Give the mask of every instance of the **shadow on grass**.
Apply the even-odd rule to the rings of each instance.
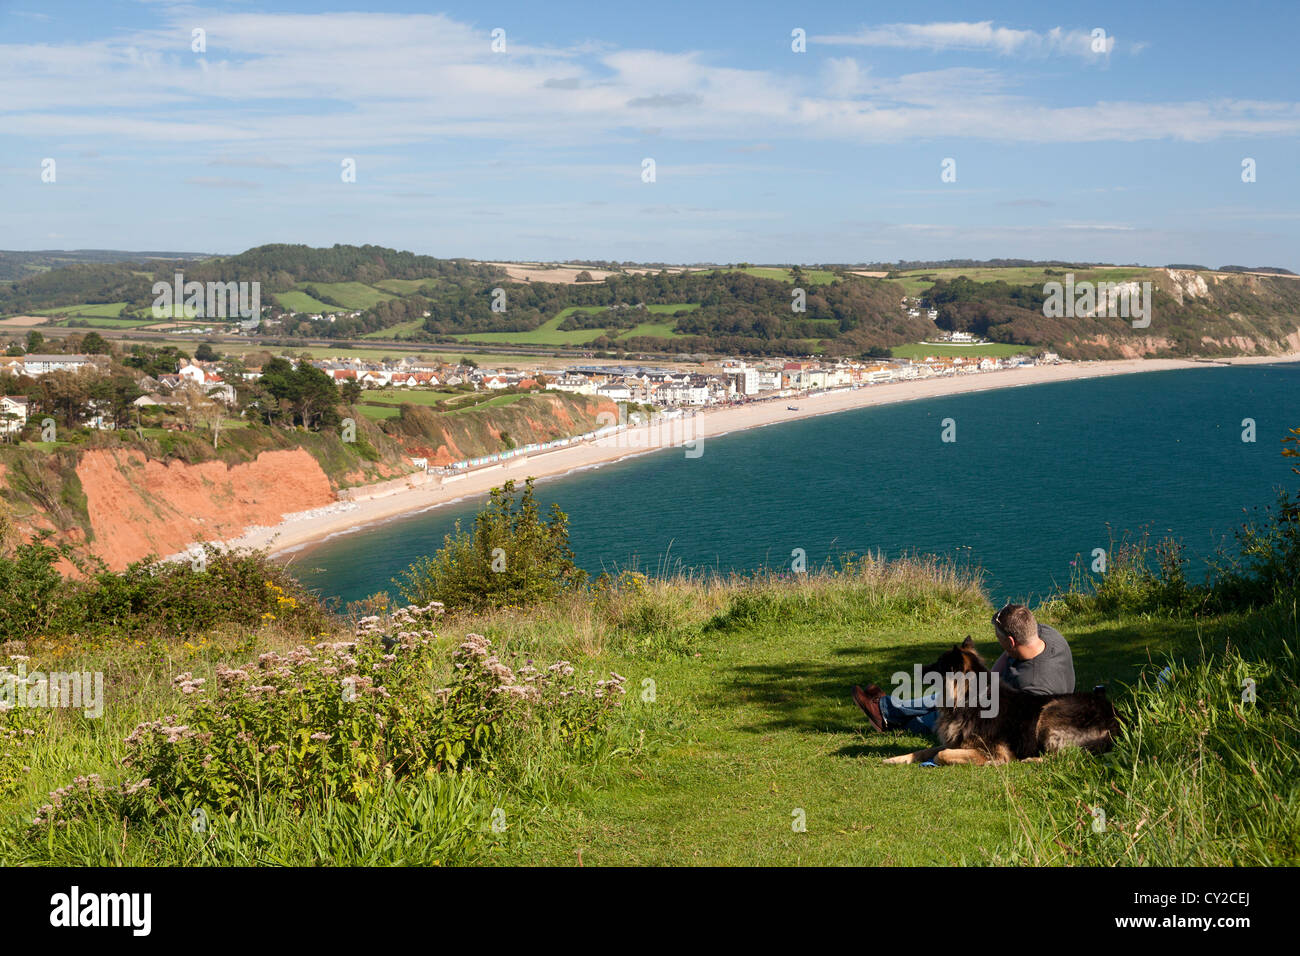
[[[914,665],[930,662],[953,645],[954,641],[926,641],[888,647],[873,645],[839,646],[823,660],[794,660],[733,666],[727,684],[735,698],[732,703],[756,707],[758,719],[736,727],[748,733],[769,733],[782,730],[813,734],[859,734],[870,731],[866,719],[849,695],[853,684],[876,683],[889,693],[893,673],[911,673]],[[1085,691],[1104,683],[1119,704],[1126,695],[1124,686],[1133,683],[1144,666],[1156,665],[1168,652],[1185,652],[1195,635],[1195,622],[1186,620],[1144,621],[1134,627],[1083,625],[1073,636],[1067,634],[1074,658],[1077,690]],[[896,737],[887,734],[842,748],[838,756],[887,756],[922,748],[927,740],[910,733]],[[990,664],[999,651],[994,640],[976,637],[978,648]]]

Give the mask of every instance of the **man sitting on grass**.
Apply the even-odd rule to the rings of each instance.
[[[1075,680],[1071,651],[1064,637],[1053,628],[1037,623],[1033,614],[1025,605],[1007,604],[991,618],[995,635],[1004,652],[991,668],[1006,685],[1026,693],[1044,695],[1074,692]],[[933,736],[938,714],[935,696],[899,703],[874,683],[865,687],[853,686],[852,698],[865,713],[875,730],[902,729]]]

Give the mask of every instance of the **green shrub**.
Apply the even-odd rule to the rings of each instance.
[[[481,610],[512,605],[527,606],[552,599],[562,592],[583,586],[587,574],[577,567],[568,542],[568,517],[553,504],[548,518],[543,520],[533,490],[533,479],[529,478],[517,503],[513,480],[491,491],[488,504],[476,517],[473,533],[463,532],[458,521],[455,534],[446,536],[443,547],[432,557],[421,558],[395,581],[405,598],[417,606],[438,600],[451,610]]]
[[[492,653],[488,639],[472,634],[454,650],[447,686],[434,690],[446,668],[429,624],[441,606],[400,608],[389,619],[367,618],[358,623],[356,639],[298,648],[284,655],[269,651],[243,668],[218,668],[218,686],[210,689],[187,673],[174,678],[178,692],[191,703],[182,716],[140,723],[129,737],[126,764],[153,804],[231,814],[249,799],[272,795],[304,809],[328,798],[366,800],[388,780],[431,777],[442,771],[473,770],[491,777],[503,738],[534,719],[552,723],[571,747],[581,750],[599,733],[606,713],[621,702],[622,677],[587,685],[567,661],[554,664],[544,672],[528,665],[516,673]]]
[[[303,633],[318,633],[328,625],[329,617],[316,597],[260,551],[222,551],[208,545],[202,552],[202,570],[196,570],[193,561],[134,563],[119,573],[92,567],[73,557],[67,548],[55,548],[39,539],[15,548],[12,557],[0,557],[0,640],[58,639],[76,635],[132,637],[153,636],[176,639],[185,634],[224,625],[249,627],[275,622]],[[79,563],[85,575],[79,579],[63,578],[55,564],[65,558]]]

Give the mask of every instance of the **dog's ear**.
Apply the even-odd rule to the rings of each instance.
[[[974,649],[974,644],[971,636],[969,634],[965,639],[962,645],[961,644],[962,649]]]

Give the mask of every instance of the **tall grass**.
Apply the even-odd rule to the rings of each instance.
[[[849,556],[808,573],[772,572],[719,574],[700,570],[658,578],[627,571],[599,583],[592,590],[561,593],[545,605],[530,607],[509,606],[476,612],[450,612],[446,619],[450,627],[479,631],[516,650],[592,656],[611,653],[635,657],[665,658],[693,653],[702,642],[723,637],[727,630],[813,613],[825,621],[859,626],[887,616],[902,614],[930,620],[960,614],[963,609],[987,606],[978,573],[945,559],[928,556],[906,556],[889,561],[879,555]]]
[[[1218,649],[1207,646],[1209,635],[1185,659],[1169,658],[1166,669],[1150,670],[1131,690],[1123,709],[1125,728],[1113,752],[1098,760],[1075,752],[1044,763],[1039,774],[1007,790],[1015,820],[1012,845],[997,862],[1021,865],[1146,865],[1183,866],[1300,864],[1300,662],[1296,596],[1233,620],[1232,634]]]

